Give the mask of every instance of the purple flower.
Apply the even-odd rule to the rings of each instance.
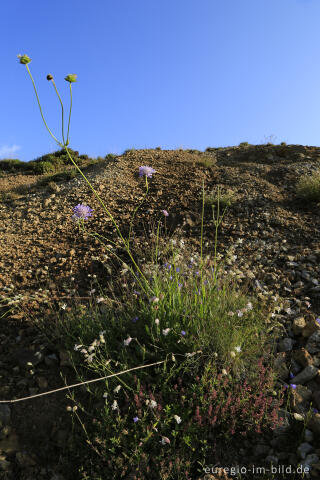
[[[138,417],[134,417],[133,420],[135,423],[140,419]]]
[[[142,166],[140,167],[139,168],[139,177],[140,177],[146,174],[147,178],[152,178],[152,174],[157,172],[151,167],[147,166]]]
[[[86,218],[92,215],[92,213],[93,209],[92,209],[86,205],[79,204],[72,210],[74,210],[74,214],[72,217],[74,220],[79,219],[88,219]]]
[[[162,210],[162,213],[167,217],[169,215],[167,211],[166,210]]]
[[[140,317],[136,316],[132,321],[135,323],[138,319]]]
[[[290,373],[290,378],[293,378],[294,376],[294,374],[292,373]]]
[[[182,284],[180,283],[178,283],[178,287],[181,288],[182,286]]]
[[[182,336],[185,336],[186,334],[186,332],[182,330],[181,333]]]
[[[320,318],[318,318],[317,317],[316,322],[320,324]]]
[[[176,272],[180,272],[180,268],[178,266],[176,269]]]

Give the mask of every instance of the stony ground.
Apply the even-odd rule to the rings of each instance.
[[[139,167],[147,164],[157,171],[149,181],[149,193],[136,215],[134,223],[135,242],[133,252],[150,262],[150,238],[146,241],[144,232],[150,222],[164,224],[163,208],[170,213],[165,222],[171,235],[185,240],[185,253],[200,252],[201,196],[203,179],[206,192],[215,192],[219,184],[223,193],[232,192],[237,200],[226,212],[218,232],[217,252],[224,255],[240,237],[244,241],[237,251],[235,270],[245,271],[247,267],[256,273],[254,278],[247,277],[249,289],[254,289],[254,279],[269,285],[284,298],[305,297],[303,289],[288,292],[286,280],[281,283],[276,276],[286,269],[281,257],[284,244],[288,253],[300,256],[311,254],[320,256],[320,237],[319,204],[296,199],[295,190],[300,177],[320,168],[320,148],[296,145],[282,146],[263,145],[243,148],[233,147],[213,150],[204,154],[199,152],[143,150],[128,153],[115,161],[92,166],[84,171],[126,237],[133,212],[142,200],[146,190],[144,179],[138,176]],[[119,263],[114,261],[97,238],[80,233],[71,218],[74,206],[82,202],[94,209],[93,215],[85,223],[87,231],[105,236],[110,240],[117,241],[116,229],[82,177],[40,188],[36,186],[40,175],[4,175],[0,179],[1,211],[0,238],[0,300],[24,297],[19,304],[24,312],[10,311],[4,301],[0,311],[1,323],[0,346],[0,399],[15,399],[65,386],[61,374],[69,384],[76,382],[61,346],[51,344],[37,329],[36,319],[45,314],[49,324],[54,318],[45,298],[51,299],[54,308],[68,303],[68,296],[77,295],[85,303],[91,288],[87,273],[96,275],[103,289],[109,281],[119,275]],[[65,479],[70,468],[62,450],[71,433],[71,421],[66,408],[68,401],[62,392],[9,405],[9,409],[0,404],[0,420],[8,424],[0,433],[0,466],[8,479],[46,478],[59,480],[54,472],[60,471]],[[204,221],[205,253],[213,257],[215,229],[210,208],[206,208]],[[319,290],[306,292],[311,303],[305,316],[320,316]],[[35,374],[28,374],[27,363],[30,359],[35,366]],[[273,258],[267,270],[263,257],[271,254]],[[121,247],[116,253],[127,259]]]

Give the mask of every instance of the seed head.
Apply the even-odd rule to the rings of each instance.
[[[70,74],[66,76],[65,79],[67,81],[70,83],[73,83],[77,81],[76,79],[77,75],[75,74]]]
[[[46,78],[47,78],[48,81],[53,80],[53,76],[50,74],[48,74]]]
[[[23,64],[27,64],[31,62],[31,60],[26,54],[22,55],[20,54],[16,56],[19,58],[20,58],[20,63]]]

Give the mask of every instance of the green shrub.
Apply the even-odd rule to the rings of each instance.
[[[281,142],[280,144],[281,146],[285,146],[288,144],[285,142]]]
[[[3,159],[5,160],[0,160],[0,170],[7,171],[14,173],[17,170],[21,170],[25,169],[25,163],[18,159]]]
[[[117,155],[110,153],[111,154],[107,154],[105,157],[105,160],[109,161],[113,161],[117,160]]]
[[[34,172],[35,172],[38,174],[42,174],[54,171],[55,169],[55,167],[51,162],[47,161],[39,161],[41,162],[34,163],[32,168]]]
[[[249,143],[247,142],[241,142],[239,145],[239,147],[245,147],[249,146]]]
[[[87,154],[83,154],[79,156],[79,159],[84,160],[88,160],[89,158],[89,156]]]

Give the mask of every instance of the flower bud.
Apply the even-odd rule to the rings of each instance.
[[[26,54],[22,55],[21,56],[20,54],[16,56],[19,58],[20,58],[20,63],[23,64],[27,64],[31,62],[31,60]]]
[[[48,81],[53,80],[53,76],[50,74],[48,74],[46,78],[47,78]]]
[[[71,83],[76,82],[76,79],[77,75],[75,74],[70,74],[66,76],[65,79],[67,81]]]

